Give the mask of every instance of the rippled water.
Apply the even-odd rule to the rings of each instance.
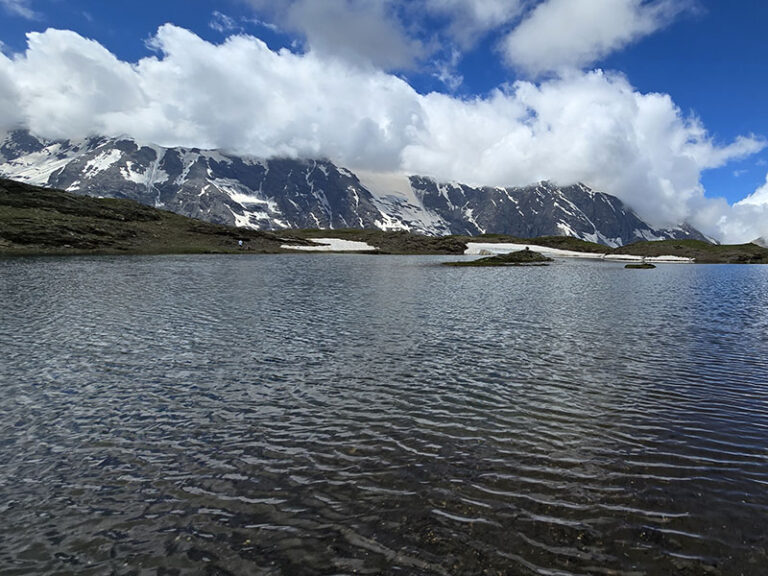
[[[623,574],[765,574],[768,563],[768,268],[739,266],[662,266],[650,272],[624,270],[619,264],[570,262],[534,269],[454,269],[433,265],[446,258],[283,256],[20,259],[0,261],[0,574]]]

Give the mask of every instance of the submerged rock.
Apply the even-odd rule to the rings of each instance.
[[[464,262],[448,262],[444,264],[448,266],[465,267],[511,266],[545,266],[554,260],[539,253],[526,248],[525,250],[483,258],[476,260]]]
[[[627,269],[653,269],[657,267],[653,264],[642,262],[644,263],[634,263],[626,264],[625,267]]]

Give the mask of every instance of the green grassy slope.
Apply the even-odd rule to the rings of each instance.
[[[122,253],[145,254],[174,253],[220,253],[248,251],[255,252],[279,252],[282,240],[273,234],[239,229],[207,223],[148,207],[129,200],[103,199],[77,195],[0,179],[0,254],[67,254],[90,253],[117,254]],[[245,242],[242,250],[237,243],[241,239]]]

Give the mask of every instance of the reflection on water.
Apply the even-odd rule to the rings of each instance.
[[[650,273],[624,270],[620,265],[576,262],[531,269],[448,269],[434,265],[441,258],[310,256],[21,259],[0,261],[0,573],[5,574],[638,574],[764,574],[768,552],[768,269],[759,267],[662,266]]]

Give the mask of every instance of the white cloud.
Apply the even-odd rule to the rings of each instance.
[[[507,22],[519,14],[522,8],[522,0],[426,0],[426,7],[432,11],[446,13],[456,18],[460,16],[471,19],[471,23],[486,29],[490,29]]]
[[[465,47],[471,46],[482,34],[508,24],[519,16],[523,8],[524,0],[424,0],[425,7],[432,13],[449,19],[448,27],[449,33],[453,40]]]
[[[768,175],[766,178],[766,183],[752,194],[737,203],[738,206],[763,206],[768,207]]]
[[[13,63],[0,51],[0,130],[4,130],[15,128],[24,124],[23,114],[21,108],[21,98],[15,83]]]
[[[681,13],[693,11],[700,0],[287,0],[280,2],[269,0],[247,0],[259,15],[267,15],[287,31],[302,36],[305,49],[359,63],[369,63],[386,70],[410,70],[426,63],[426,59],[437,54],[445,62],[453,50],[469,51],[487,35],[504,36],[499,45],[507,63],[518,70],[534,75],[566,69],[584,67],[672,23]]]
[[[218,11],[213,11],[211,19],[209,23],[210,28],[218,32],[223,34],[235,31],[239,31],[242,29],[233,18]]]
[[[0,0],[0,6],[7,12],[13,15],[19,16],[26,19],[33,20],[38,18],[38,14],[31,8],[29,0]]]
[[[544,179],[567,183],[581,181],[618,196],[637,209],[641,215],[659,225],[678,223],[693,216],[692,208],[703,195],[700,180],[701,170],[758,152],[764,145],[761,141],[744,138],[726,146],[717,146],[707,135],[698,120],[685,118],[667,95],[637,93],[623,77],[596,71],[541,83],[519,82],[505,92],[498,91],[489,98],[465,102],[434,93],[423,98],[426,117],[423,141],[409,146],[404,152],[404,164],[409,171],[427,173],[476,184],[521,185]]]
[[[282,28],[300,34],[306,42],[306,48],[324,55],[332,55],[354,63],[371,63],[386,70],[414,70],[429,57],[438,54],[443,62],[448,61],[455,49],[468,50],[488,33],[508,25],[520,16],[524,4],[533,0],[289,0],[277,3],[270,0],[247,0],[260,15],[267,15],[277,21]],[[448,86],[455,79],[456,73],[449,79]],[[445,70],[437,69],[436,74],[444,74]]]
[[[258,18],[244,18],[243,21],[250,23],[258,27],[264,28],[274,32],[278,33],[282,30],[276,24],[262,20]]]
[[[519,82],[481,98],[465,100],[442,94],[421,95],[399,77],[316,53],[273,52],[259,39],[239,34],[216,46],[183,29],[168,24],[160,28],[152,44],[159,54],[132,65],[121,61],[97,43],[71,32],[51,30],[29,34],[29,50],[11,60],[0,54],[0,126],[24,125],[44,137],[73,137],[96,133],[113,136],[124,134],[158,144],[224,148],[258,156],[326,157],[351,168],[378,171],[405,171],[475,184],[522,185],[546,178],[566,184],[581,181],[623,199],[655,224],[675,224],[687,219],[707,233],[738,241],[768,220],[767,210],[706,199],[700,181],[701,171],[753,154],[764,147],[764,142],[747,136],[725,144],[714,143],[698,119],[684,116],[668,95],[638,93],[623,76],[599,72],[575,72],[543,82]]]
[[[290,0],[276,3],[269,0],[250,0],[251,4],[262,13],[266,13],[274,18],[286,29],[300,34],[306,39],[306,49],[323,56],[338,58],[357,65],[372,65],[387,70],[415,68],[416,63],[425,53],[425,48],[421,42],[410,35],[397,14],[398,0]]]
[[[713,222],[716,236],[728,243],[746,243],[761,238],[768,238],[768,179],[767,183],[747,199],[730,206],[722,199],[702,203],[701,209],[691,221],[695,225],[708,225]]]
[[[433,75],[445,85],[451,92],[455,92],[463,83],[463,76],[457,72],[457,65],[461,57],[460,51],[454,49],[451,52],[450,59],[445,61],[439,61],[435,63],[436,71]]]
[[[58,137],[69,137],[101,132],[113,133],[116,127],[115,119],[140,108],[147,103],[132,65],[120,61],[97,42],[85,39],[72,31],[49,30],[44,33],[28,33],[28,51],[12,61],[11,74],[20,98],[19,105],[23,111],[23,121],[33,132]]]
[[[507,61],[513,66],[535,75],[565,68],[580,68],[594,63],[611,53],[670,24],[680,13],[689,9],[692,5],[690,0],[544,0],[505,39],[502,46]]]
[[[275,54],[263,42],[251,37],[237,36],[218,46],[207,43],[188,31],[170,25],[159,29],[155,44],[163,53],[162,59],[143,59],[136,68],[141,88],[148,102],[146,107],[129,115],[120,130],[130,132],[132,122],[144,128],[145,137],[171,144],[198,142],[197,146],[224,147],[257,155],[324,156],[343,159],[347,163],[389,169],[397,168],[400,151],[405,144],[411,121],[418,118],[419,108],[415,92],[401,79],[378,71],[347,65],[336,59],[323,59],[313,53],[298,55],[285,50]]]

